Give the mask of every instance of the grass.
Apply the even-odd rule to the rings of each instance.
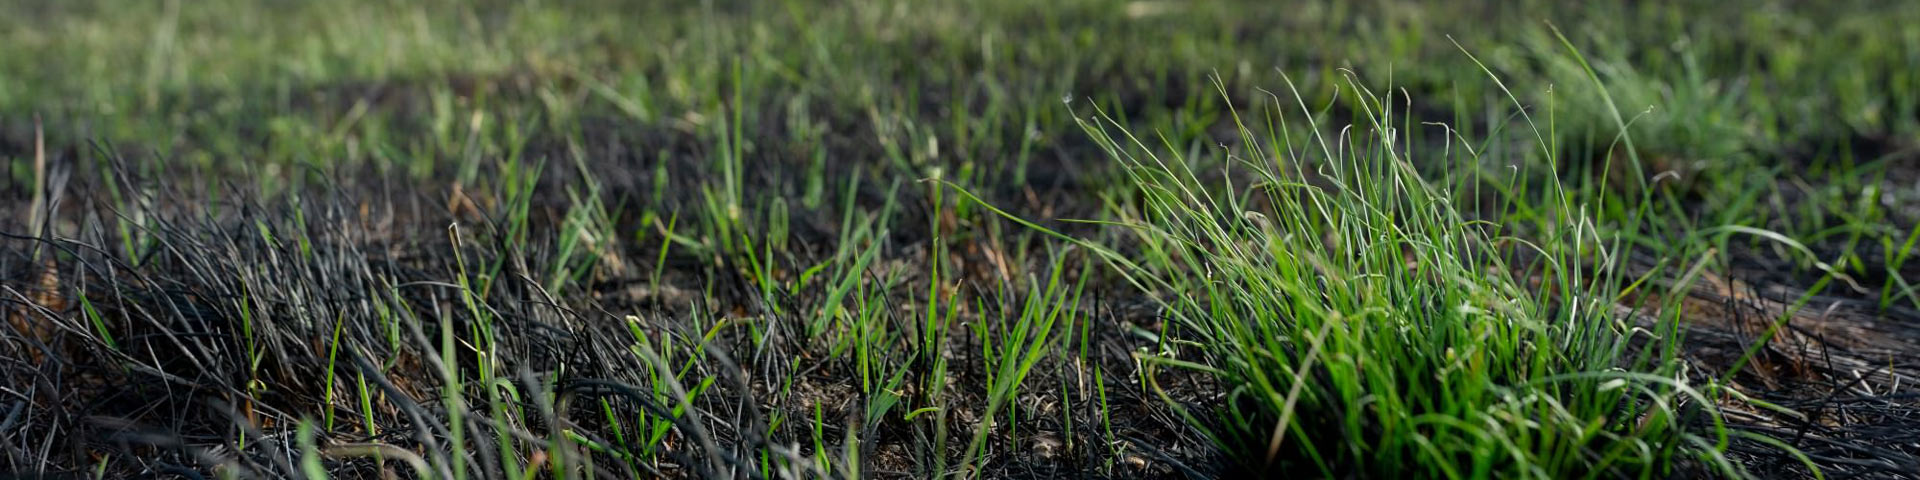
[[[1,333],[0,472],[81,476],[530,478],[707,477],[1321,476],[1503,478],[1728,476],[1897,477],[1920,466],[1911,417],[1919,315],[1917,122],[1915,8],[1861,2],[1816,8],[1772,2],[1643,4],[1307,2],[1282,9],[1255,2],[710,2],[637,6],[613,2],[213,2],[73,2],[0,14],[0,156],[9,160],[0,200],[29,208],[0,218]]]
[[[1280,97],[1272,97],[1258,134],[1235,116],[1245,149],[1216,161],[1154,155],[1138,137],[1114,138],[1112,118],[1100,116],[1085,125],[1113,156],[1121,158],[1141,194],[1136,212],[1120,218],[1141,240],[1141,254],[1116,264],[1141,274],[1142,287],[1174,295],[1168,306],[1199,348],[1200,361],[1152,357],[1155,363],[1198,369],[1232,387],[1209,436],[1254,467],[1287,471],[1316,471],[1321,475],[1560,478],[1599,470],[1670,476],[1675,459],[1697,454],[1705,464],[1724,467],[1725,430],[1687,431],[1684,416],[1704,413],[1719,428],[1718,413],[1685,411],[1681,398],[1708,403],[1683,374],[1673,353],[1635,356],[1610,307],[1620,295],[1619,238],[1633,231],[1600,233],[1585,206],[1567,204],[1564,186],[1553,181],[1536,197],[1502,198],[1493,220],[1470,221],[1453,207],[1457,193],[1430,184],[1414,170],[1411,161],[1476,164],[1471,150],[1427,152],[1397,142],[1397,133],[1415,127],[1394,112],[1395,97],[1379,97],[1352,78],[1343,93],[1366,120],[1329,139],[1303,102],[1306,135],[1294,138]],[[1551,231],[1523,231],[1500,221],[1522,210],[1544,212]],[[1209,185],[1194,172],[1218,163],[1229,169],[1224,188]],[[1234,167],[1249,169],[1244,189],[1232,185]],[[1530,164],[1552,168],[1551,144],[1540,145],[1549,155]]]

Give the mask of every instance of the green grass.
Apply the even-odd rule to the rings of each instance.
[[[1115,220],[1139,239],[1137,255],[1108,257],[1147,292],[1159,292],[1181,328],[1164,342],[1189,344],[1198,357],[1146,356],[1148,364],[1204,371],[1224,384],[1226,409],[1193,420],[1250,469],[1315,472],[1328,477],[1349,475],[1466,478],[1560,478],[1605,470],[1631,475],[1671,475],[1679,458],[1693,458],[1738,475],[1723,457],[1727,434],[1710,408],[1715,430],[1689,430],[1681,399],[1709,403],[1685,376],[1672,352],[1636,357],[1612,307],[1621,297],[1620,237],[1634,233],[1599,228],[1585,205],[1570,205],[1557,181],[1535,196],[1499,198],[1507,207],[1488,221],[1470,221],[1453,206],[1462,193],[1434,186],[1418,174],[1411,161],[1472,165],[1482,160],[1466,150],[1431,152],[1401,143],[1399,134],[1418,125],[1393,108],[1408,99],[1377,95],[1353,79],[1341,92],[1366,118],[1352,128],[1326,127],[1299,98],[1269,97],[1250,126],[1236,115],[1242,146],[1229,154],[1163,155],[1101,113],[1082,124],[1125,168],[1139,195]],[[1544,212],[1550,231],[1523,229],[1499,220],[1523,210]],[[1548,155],[1527,162],[1535,168],[1553,168],[1550,131],[1540,149]],[[1217,168],[1228,174],[1210,183],[1195,172]]]
[[[20,291],[4,316],[48,322],[58,341],[18,327],[5,332],[8,384],[44,385],[80,415],[50,415],[37,402],[0,459],[0,472],[80,473],[100,478],[174,469],[228,477],[404,474],[444,478],[1280,475],[1481,478],[1743,476],[1859,467],[1798,439],[1767,435],[1750,410],[1808,424],[1755,387],[1755,370],[1782,362],[1766,345],[1820,298],[1857,299],[1890,324],[1920,303],[1913,257],[1920,228],[1913,150],[1920,145],[1920,38],[1914,5],[1749,3],[1347,2],[972,1],[558,2],[543,1],[88,2],[0,10],[0,156],[10,160],[0,201],[58,208],[0,221],[6,239],[0,269]],[[1684,332],[1707,320],[1688,296],[1713,280],[1741,276],[1793,288],[1727,363],[1702,362]],[[99,381],[43,382],[31,359],[45,356]],[[106,419],[135,437],[91,433]]]

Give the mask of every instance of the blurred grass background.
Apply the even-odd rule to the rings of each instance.
[[[614,116],[639,126],[664,124],[693,115],[714,118],[734,87],[731,70],[740,67],[738,92],[755,111],[833,122],[904,121],[939,131],[960,157],[982,157],[978,142],[1018,142],[1024,125],[979,125],[1016,118],[1055,138],[1067,123],[1055,99],[1073,95],[1120,102],[1138,122],[1173,127],[1208,121],[1206,109],[1172,108],[1216,102],[1206,77],[1218,72],[1237,94],[1276,82],[1275,67],[1295,74],[1308,92],[1342,68],[1354,69],[1375,84],[1406,88],[1420,101],[1471,119],[1474,106],[1499,97],[1448,37],[1484,60],[1530,101],[1553,87],[1578,90],[1581,78],[1546,30],[1548,21],[1563,28],[1592,58],[1626,111],[1652,110],[1638,122],[1646,149],[1704,161],[1743,156],[1776,157],[1846,140],[1912,144],[1916,94],[1920,9],[1909,3],[1690,2],[1451,2],[1189,2],[1069,0],[1038,5],[1012,1],[700,2],[386,1],[296,2],[231,0],[132,2],[18,2],[1,21],[0,110],[8,114],[9,137],[18,140],[24,116],[44,115],[58,139],[112,139],[215,162],[366,161],[398,163],[460,160],[457,145],[410,145],[412,135],[380,135],[398,129],[442,134],[480,112],[493,125],[530,122],[527,135],[569,134],[582,116]],[[1587,95],[1564,95],[1559,114],[1573,130],[1604,124]],[[791,132],[773,141],[806,141],[806,132]],[[340,148],[349,139],[364,147],[350,156]]]

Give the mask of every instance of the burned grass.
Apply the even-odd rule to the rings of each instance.
[[[1682,302],[1686,322],[1678,333],[1686,339],[1683,347],[1692,365],[1729,383],[1740,395],[1720,400],[1733,428],[1765,436],[1791,446],[1819,467],[1822,476],[1858,478],[1904,478],[1914,470],[1916,445],[1910,433],[1920,426],[1910,413],[1916,406],[1913,386],[1920,368],[1920,344],[1911,325],[1920,322],[1920,313],[1906,307],[1877,308],[1866,295],[1817,295],[1793,286],[1776,284],[1756,285],[1732,275],[1700,282]],[[1764,442],[1736,442],[1734,450],[1748,464],[1775,472],[1771,476],[1810,478],[1817,476],[1801,461]],[[1755,279],[1778,275],[1748,273]]]
[[[759,267],[697,248],[577,237],[564,247],[582,208],[561,196],[500,188],[484,192],[405,188],[355,177],[275,199],[194,191],[207,181],[186,175],[137,176],[117,158],[105,158],[111,169],[81,169],[54,210],[51,234],[37,238],[9,234],[6,248],[8,343],[9,470],[136,476],[188,471],[249,476],[296,476],[306,473],[302,447],[335,476],[387,475],[425,466],[424,476],[518,471],[625,476],[767,476],[852,474],[898,477],[923,475],[960,451],[977,428],[989,433],[976,465],[999,477],[1099,471],[1154,476],[1207,467],[1205,447],[1130,375],[1132,338],[1107,300],[1066,312],[1082,354],[1034,356],[1030,382],[1050,387],[1016,396],[998,412],[982,412],[992,375],[991,343],[1033,293],[1003,272],[1044,270],[1048,265],[979,239],[956,239],[938,304],[907,292],[927,283],[930,240],[875,230],[836,247],[827,236],[857,228],[839,220],[888,223],[879,214],[928,221],[927,208],[835,218],[797,234],[776,264]],[[876,327],[915,333],[941,304],[946,348],[929,352],[880,343],[856,358],[837,337]],[[832,283],[795,280],[840,260],[849,246],[872,252]],[[938,360],[954,364],[936,393],[920,391]],[[763,297],[754,267],[794,288]],[[853,186],[845,199],[851,214],[880,198]],[[854,377],[891,382],[891,391],[848,382]],[[640,222],[639,213],[615,207],[621,222]],[[303,441],[293,428],[304,423],[320,433]],[[668,227],[634,233],[659,238],[675,233]],[[932,428],[934,416],[952,424],[950,433]],[[1005,417],[993,428],[979,427],[987,416]]]

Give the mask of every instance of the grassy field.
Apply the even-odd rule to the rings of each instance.
[[[0,455],[0,477],[41,478],[1219,478],[1264,477],[1488,478],[1920,478],[1920,114],[1920,2],[1556,2],[972,0],[747,1],[29,0],[0,11]]]

